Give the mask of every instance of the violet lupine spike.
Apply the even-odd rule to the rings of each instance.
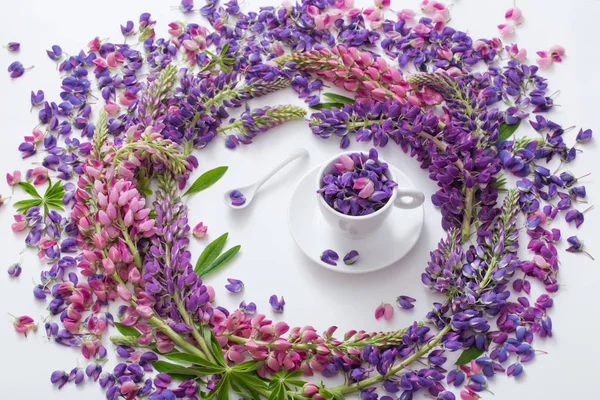
[[[237,119],[232,120],[230,124],[217,129],[218,132],[225,132],[229,130],[237,130],[237,135],[227,135],[226,146],[233,149],[239,144],[248,144],[252,143],[252,139],[259,133],[264,132],[270,129],[292,120],[301,119],[306,113],[304,109],[300,107],[291,105],[281,105],[279,106],[267,106],[250,110],[248,109]]]
[[[159,180],[159,188],[154,204],[156,212],[156,235],[151,240],[151,244],[144,261],[143,276],[146,283],[145,290],[156,299],[153,307],[157,314],[170,319],[177,323],[184,323],[184,319],[179,308],[183,306],[194,322],[199,323],[209,319],[213,312],[210,302],[213,296],[212,290],[202,284],[202,281],[194,271],[191,262],[191,255],[188,249],[190,232],[189,222],[187,216],[187,207],[178,195],[174,180],[168,175],[160,175]]]

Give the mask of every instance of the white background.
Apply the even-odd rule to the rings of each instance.
[[[243,249],[234,263],[208,280],[216,289],[218,303],[232,309],[243,299],[256,302],[261,312],[294,325],[311,324],[321,331],[335,323],[343,333],[346,329],[389,330],[403,327],[424,315],[435,298],[421,285],[420,276],[433,249],[442,235],[439,212],[427,201],[424,231],[420,241],[404,260],[385,270],[362,276],[341,275],[321,268],[307,260],[293,242],[287,227],[287,208],[293,188],[304,173],[338,151],[338,140],[325,141],[313,136],[305,122],[299,121],[259,136],[253,145],[229,151],[217,140],[209,148],[197,153],[200,163],[199,172],[221,165],[230,165],[229,173],[211,189],[189,198],[192,224],[202,221],[209,226],[209,236],[203,242],[194,240],[192,249],[195,258],[206,243],[226,231],[230,232],[230,245],[241,244]],[[76,53],[96,36],[117,42],[121,40],[119,25],[130,19],[136,21],[140,13],[147,11],[159,22],[159,32],[165,32],[166,23],[182,19],[174,1],[148,0],[105,0],[101,2],[70,0],[32,0],[24,2],[4,2],[0,16],[0,43],[20,41],[23,49],[15,54],[0,49],[0,106],[1,120],[0,173],[28,168],[29,164],[20,159],[17,146],[36,124],[36,113],[29,113],[29,91],[43,88],[48,99],[57,100],[60,79],[53,62],[46,57],[45,50],[58,43],[66,52]],[[561,252],[561,287],[551,314],[554,324],[554,337],[535,341],[535,347],[548,353],[538,355],[517,382],[501,377],[493,379],[490,388],[498,399],[597,399],[600,347],[595,341],[600,325],[597,313],[599,304],[600,266],[585,256]],[[61,347],[45,339],[43,329],[25,338],[15,335],[8,314],[28,314],[39,320],[46,315],[44,303],[34,300],[32,279],[39,279],[40,266],[34,254],[26,252],[20,279],[9,279],[5,271],[12,262],[20,261],[24,236],[11,233],[12,206],[6,203],[0,213],[0,255],[0,391],[2,399],[50,399],[103,398],[100,388],[88,382],[83,391],[69,384],[61,393],[49,384],[50,373],[56,369],[69,370],[76,365],[87,365],[78,351]],[[513,39],[528,50],[532,63],[535,52],[560,43],[568,52],[564,62],[543,72],[550,80],[550,91],[560,90],[552,116],[564,126],[574,125],[598,129],[598,95],[600,87],[597,71],[600,60],[595,38],[600,1],[530,1],[518,1],[526,20]],[[451,26],[467,31],[473,38],[497,36],[496,25],[504,21],[504,11],[513,4],[507,0],[456,1],[451,10]],[[227,189],[249,183],[298,146],[310,150],[310,159],[285,170],[266,185],[252,206],[242,211],[231,210],[221,203],[222,193]],[[417,164],[392,144],[381,151],[382,156],[409,174],[418,187],[429,195],[435,191],[435,186]],[[390,322],[376,321],[373,316],[374,308],[383,301],[392,303],[401,293],[418,298],[414,311],[399,311]],[[590,253],[600,257],[598,233],[598,210],[586,213],[586,223],[575,233],[587,243]],[[578,176],[599,170],[597,137],[571,167]],[[6,72],[7,64],[18,59],[27,67],[35,65],[24,77],[12,81]],[[272,316],[268,302],[269,295],[285,295],[287,304],[283,316]],[[260,104],[300,103],[290,90],[261,100]],[[246,287],[241,294],[228,294],[223,287],[228,277],[244,280]],[[584,180],[592,205],[600,193],[596,178],[593,174]],[[277,4],[277,0],[247,1],[244,10],[267,4]],[[393,8],[411,7],[418,2],[394,2]],[[11,195],[3,178],[0,187],[3,196]],[[565,238],[574,234],[573,229],[563,230]],[[351,149],[368,149],[353,142]],[[111,360],[115,359],[112,346],[108,344]]]

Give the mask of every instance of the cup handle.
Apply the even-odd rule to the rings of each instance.
[[[397,188],[397,197],[394,203],[394,206],[403,209],[411,209],[415,208],[419,206],[423,203],[425,199],[425,195],[420,191],[416,189],[408,188]]]

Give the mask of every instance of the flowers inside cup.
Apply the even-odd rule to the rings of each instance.
[[[393,188],[399,185],[388,177],[388,164],[378,160],[378,153],[375,149],[371,149],[368,154],[358,153],[342,154],[334,164],[332,171],[322,177],[321,188],[316,192],[321,193],[326,203],[335,210],[343,214],[351,216],[363,216],[371,214],[382,208],[393,195]]]

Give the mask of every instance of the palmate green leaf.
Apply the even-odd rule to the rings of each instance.
[[[334,102],[328,102],[324,103],[319,103],[313,106],[310,106],[310,108],[319,110],[320,109],[331,109],[334,107],[338,108],[342,108],[344,105],[344,103]]]
[[[285,394],[286,392],[282,385],[279,385],[273,389],[271,393],[268,400],[285,400],[286,398]]]
[[[216,239],[207,245],[207,246],[201,254],[198,259],[194,270],[200,276],[202,276],[201,272],[208,268],[217,258],[221,253],[222,249],[223,249],[227,239],[229,233],[225,233]]]
[[[185,196],[197,193],[209,187],[218,181],[224,175],[228,168],[227,166],[221,166],[206,172],[199,177],[194,182],[182,196]]]
[[[333,93],[323,93],[323,97],[324,96],[333,101],[337,103],[347,104],[351,104],[351,105],[355,103],[355,99]]]
[[[51,181],[49,179],[49,184],[47,189],[44,195],[44,199],[54,199],[58,198],[61,199],[64,195],[64,189],[61,184],[58,180],[53,186]]]
[[[18,185],[26,192],[32,196],[36,198],[40,198],[41,200],[41,197],[37,191],[34,186],[27,182],[19,182]]]
[[[187,362],[205,367],[214,369],[219,372],[214,372],[216,373],[221,372],[225,369],[221,367],[202,358],[192,354],[181,352],[172,352],[163,354],[164,357],[172,361]]]
[[[222,254],[215,260],[203,271],[198,276],[203,277],[209,274],[218,270],[223,267],[238,253],[241,248],[241,245],[236,245],[228,250]]]
[[[30,209],[32,207],[37,206],[41,206],[43,201],[41,200],[43,199],[30,199],[28,200],[24,200],[18,201],[13,204],[19,213],[23,213]]]
[[[239,395],[244,398],[251,400],[261,400],[261,397],[258,391],[252,385],[245,381],[240,379],[240,375],[232,374],[230,380],[230,384],[232,389]]]
[[[513,124],[501,123],[499,127],[499,132],[498,141],[506,140],[512,136],[518,128],[520,126],[521,120],[520,120],[515,124]]]
[[[232,367],[232,370],[238,372],[250,372],[258,370],[264,363],[265,362],[261,361],[250,360],[236,365]]]
[[[137,338],[141,336],[141,333],[136,329],[132,327],[128,326],[126,326],[118,322],[114,322],[114,324],[118,331],[124,336],[133,336]]]

